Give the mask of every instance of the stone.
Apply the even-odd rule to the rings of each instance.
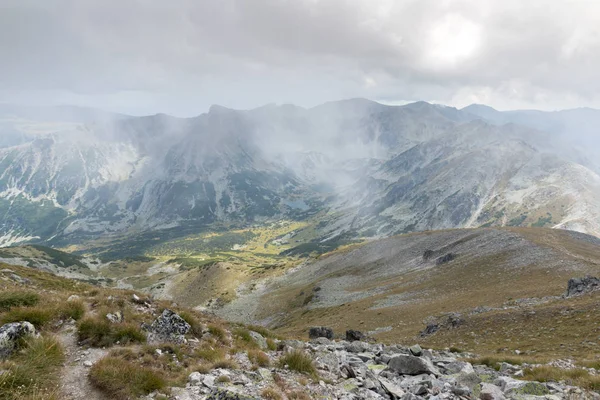
[[[379,377],[378,380],[386,392],[396,398],[400,398],[401,397],[405,394],[404,390],[392,382],[382,377]]]
[[[268,348],[266,339],[262,335],[257,332],[253,331],[249,331],[250,336],[259,347],[264,350],[264,349]]]
[[[333,330],[329,328],[320,326],[322,327],[311,327],[309,330],[309,338],[311,339],[315,339],[320,337],[324,337],[331,340],[334,336]]]
[[[436,259],[435,263],[437,264],[435,265],[440,265],[448,263],[452,261],[456,258],[456,255],[452,253],[447,253],[447,254]]]
[[[600,289],[600,279],[590,276],[586,276],[582,278],[573,278],[569,279],[567,288],[566,297],[569,297],[579,295]]]
[[[202,381],[203,385],[210,389],[214,388],[215,384],[215,377],[211,375],[208,375],[204,377]]]
[[[245,395],[231,391],[220,389],[213,389],[210,393],[206,398],[206,400],[257,400],[260,398]]]
[[[410,355],[398,355],[389,360],[388,369],[402,375],[408,375],[431,374],[437,376],[441,375],[437,369],[429,360]]]
[[[461,373],[468,374],[475,372],[472,365],[470,363],[462,361],[454,361],[446,364],[442,367],[445,372],[449,374],[457,374]]]
[[[166,308],[161,315],[150,325],[144,327],[149,333],[148,341],[152,343],[169,342],[178,344],[185,342],[184,336],[192,327],[182,318],[176,313]]]
[[[12,354],[17,349],[19,340],[28,336],[36,335],[35,327],[30,323],[26,321],[16,322],[3,325],[0,329],[0,359],[5,358]]]
[[[204,375],[199,373],[200,372],[192,372],[188,377],[188,382],[192,385],[197,386],[201,384],[204,378]]]
[[[479,398],[482,400],[505,400],[505,397],[502,391],[498,386],[488,383],[482,383],[481,386],[480,394]]]
[[[410,347],[409,350],[413,356],[421,356],[423,352],[423,351],[420,345],[417,344]]]
[[[78,301],[80,300],[80,296],[76,295],[72,295],[68,297],[67,302],[73,302]]]
[[[121,311],[117,311],[114,313],[108,313],[107,312],[106,317],[110,322],[115,323],[120,323],[124,322],[124,317]]]
[[[93,365],[92,361],[88,360],[87,360],[83,362],[83,365],[86,367],[92,367]]]
[[[362,332],[355,330],[347,330],[346,333],[346,340],[350,342],[357,341],[362,341],[366,339],[366,334],[365,336]]]

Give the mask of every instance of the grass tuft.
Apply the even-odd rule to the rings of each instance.
[[[252,363],[260,367],[266,367],[270,366],[271,361],[268,355],[265,353],[261,351],[257,350],[249,350],[247,353],[249,358]]]
[[[577,368],[573,369],[564,369],[546,365],[528,369],[524,369],[524,378],[528,380],[543,382],[557,382],[564,381],[567,385],[577,386],[585,389],[594,390],[600,390],[600,376],[592,375],[586,370]]]
[[[27,291],[9,291],[7,292],[0,292],[0,311],[9,310],[14,307],[31,306],[38,304],[39,300],[39,295],[35,293]]]
[[[28,321],[38,330],[47,325],[55,318],[55,309],[39,306],[33,307],[22,307],[14,308],[0,316],[0,325],[13,322]]]
[[[312,358],[307,354],[299,350],[295,350],[282,356],[279,360],[280,367],[284,367],[287,365],[290,370],[311,375],[316,375],[316,370],[313,364]]]
[[[139,328],[131,324],[114,324],[105,319],[97,318],[86,318],[78,324],[78,340],[97,347],[109,346],[118,342],[122,344],[133,343],[142,343],[146,341],[146,336]]]
[[[164,388],[167,382],[154,370],[131,363],[118,357],[108,356],[99,361],[90,369],[89,378],[92,384],[110,396],[110,398],[122,400],[139,397]]]

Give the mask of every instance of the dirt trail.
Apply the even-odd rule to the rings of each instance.
[[[70,324],[63,327],[57,336],[64,349],[66,358],[65,366],[61,375],[61,385],[62,399],[69,400],[83,399],[88,400],[108,400],[105,396],[91,385],[87,377],[90,366],[108,353],[107,350],[91,348],[87,349],[80,348],[77,344],[76,330],[74,325]]]

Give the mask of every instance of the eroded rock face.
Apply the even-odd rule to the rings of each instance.
[[[150,325],[143,328],[149,332],[148,341],[152,343],[162,342],[181,343],[185,341],[184,335],[191,329],[191,326],[182,318],[176,313],[166,308],[161,315]]]
[[[310,339],[314,339],[322,337],[324,337],[331,340],[334,336],[333,330],[329,328],[325,327],[311,327],[309,331],[309,337]]]
[[[587,276],[582,278],[571,278],[568,282],[568,286],[566,294],[566,297],[576,296],[594,291],[600,289],[600,279],[591,276]]]
[[[0,327],[0,359],[7,357],[13,353],[17,347],[18,341],[26,336],[35,335],[36,333],[35,327],[29,322],[24,321],[22,322],[18,322],[6,324]]]

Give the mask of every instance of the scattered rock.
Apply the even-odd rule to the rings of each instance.
[[[569,279],[567,288],[566,297],[569,297],[591,292],[600,289],[600,279],[591,276],[587,276],[582,278],[573,278]]]
[[[325,327],[311,327],[309,331],[309,338],[311,339],[315,339],[320,337],[324,337],[331,340],[334,336],[333,330],[329,328]]]
[[[7,357],[15,351],[18,346],[18,342],[24,337],[37,334],[35,328],[30,322],[22,321],[24,322],[18,322],[6,324],[0,327],[0,359]]]
[[[257,400],[260,398],[248,396],[230,391],[221,389],[214,389],[206,398],[206,400]]]
[[[430,321],[425,328],[420,334],[421,337],[425,337],[435,333],[441,329],[453,329],[458,327],[464,324],[464,320],[460,313],[450,313],[436,320]]]
[[[86,367],[92,367],[93,365],[92,361],[87,360],[83,362],[83,365]]]
[[[177,314],[171,310],[165,309],[161,315],[149,326],[143,326],[149,332],[148,341],[152,343],[160,342],[183,343],[185,340],[184,336],[192,327],[182,318]]]
[[[504,400],[505,397],[502,391],[498,386],[488,383],[482,383],[481,386],[480,394],[479,398],[482,400]]]

